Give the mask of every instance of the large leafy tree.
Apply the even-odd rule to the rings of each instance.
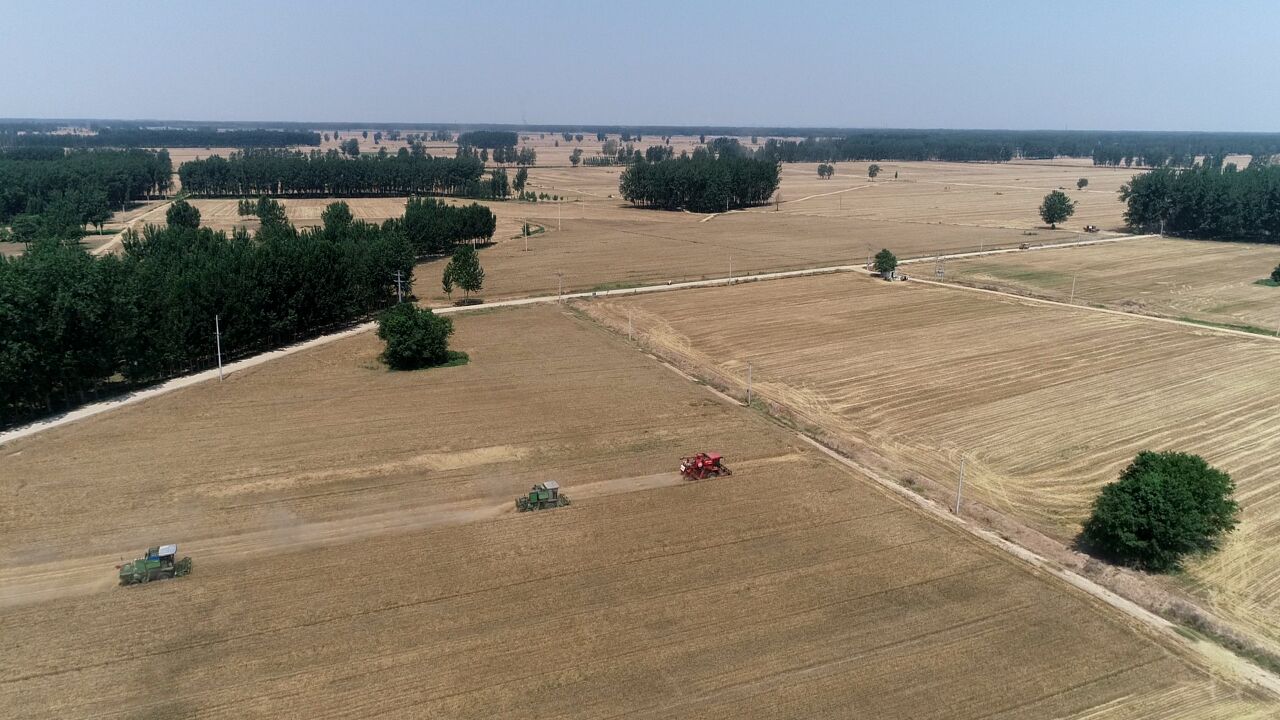
[[[448,338],[453,332],[452,321],[448,318],[436,315],[429,309],[418,308],[411,303],[402,303],[382,312],[379,316],[378,336],[387,344],[380,358],[390,367],[399,370],[411,370],[445,363],[449,361]]]
[[[894,254],[886,248],[878,252],[874,258],[874,269],[878,272],[884,274],[892,273],[896,268],[898,264],[898,260]]]
[[[1055,229],[1057,223],[1065,221],[1074,213],[1075,203],[1063,191],[1055,190],[1045,196],[1039,209],[1041,219]]]
[[[1095,502],[1091,517],[1084,524],[1082,539],[1090,547],[1123,563],[1154,571],[1175,570],[1187,554],[1212,550],[1221,537],[1236,526],[1239,507],[1233,498],[1234,484],[1228,474],[1211,466],[1200,456],[1184,453],[1143,451],[1122,473],[1118,481],[1105,486]]]

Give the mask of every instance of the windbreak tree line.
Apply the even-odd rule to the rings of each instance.
[[[350,212],[327,212],[324,227],[298,230],[285,221],[265,222],[253,238],[242,230],[231,235],[192,225],[199,215],[178,205],[171,227],[148,226],[142,233],[127,235],[122,256],[93,257],[75,241],[43,239],[30,243],[25,254],[0,261],[0,424],[11,424],[51,411],[75,406],[112,387],[153,381],[214,364],[214,317],[219,316],[224,358],[254,353],[303,339],[335,325],[365,317],[396,302],[395,276],[410,277],[415,253],[403,231],[393,220],[381,226],[350,220]]]
[[[1220,169],[1209,166],[1181,169],[1162,168],[1138,176],[1121,188],[1121,199],[1126,202],[1125,221],[1134,230],[1162,230],[1167,234],[1207,239],[1241,239],[1268,242],[1280,242],[1280,166],[1263,164],[1256,161],[1242,171],[1230,164]]]
[[[243,130],[189,129],[102,128],[95,134],[75,134],[40,132],[34,133],[0,133],[0,145],[82,148],[95,147],[142,148],[179,147],[233,147],[237,148],[280,147],[297,145],[318,146],[322,137],[316,131],[249,129]]]
[[[695,212],[718,212],[766,203],[779,186],[779,167],[776,161],[726,153],[716,156],[699,148],[693,155],[650,163],[641,157],[621,173],[619,187],[622,197],[635,205],[667,210],[683,209]]]
[[[481,181],[485,165],[470,154],[452,158],[440,158],[403,149],[395,155],[383,153],[347,159],[335,151],[306,153],[277,150],[253,150],[235,153],[226,158],[216,156],[184,163],[179,168],[183,191],[196,196],[292,195],[299,196],[384,196],[425,194],[479,197],[494,197],[491,183]]]
[[[57,148],[0,151],[0,223],[15,223],[14,232],[24,241],[34,238],[21,236],[27,224],[14,220],[22,215],[45,216],[46,221],[72,227],[105,222],[113,210],[120,210],[127,202],[166,192],[170,188],[172,165],[167,152],[101,150],[64,152]]]
[[[491,149],[513,147],[518,144],[518,136],[516,132],[502,131],[471,131],[460,133],[457,137],[458,146]]]

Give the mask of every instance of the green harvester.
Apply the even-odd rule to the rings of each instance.
[[[176,543],[148,548],[143,557],[118,566],[120,584],[125,586],[146,583],[153,581],[184,576],[192,571],[192,561],[190,557],[176,559],[177,549]]]
[[[527,495],[516,498],[516,509],[521,512],[567,506],[571,503],[568,497],[560,493],[560,487],[556,481],[546,481],[548,482],[535,484]]]

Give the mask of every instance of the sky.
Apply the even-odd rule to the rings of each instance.
[[[755,2],[748,0],[609,2],[430,2],[222,1],[202,3],[1,0],[0,22],[0,117],[271,121],[484,123],[1038,129],[1280,131],[1280,2],[1215,0],[1110,0]]]

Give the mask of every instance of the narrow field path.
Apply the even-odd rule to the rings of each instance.
[[[107,242],[91,251],[94,256],[101,256],[113,252],[122,245],[124,233],[133,228],[146,219],[159,212],[163,211],[174,201],[171,199],[157,205],[153,208],[135,218],[127,223],[124,228]]]

